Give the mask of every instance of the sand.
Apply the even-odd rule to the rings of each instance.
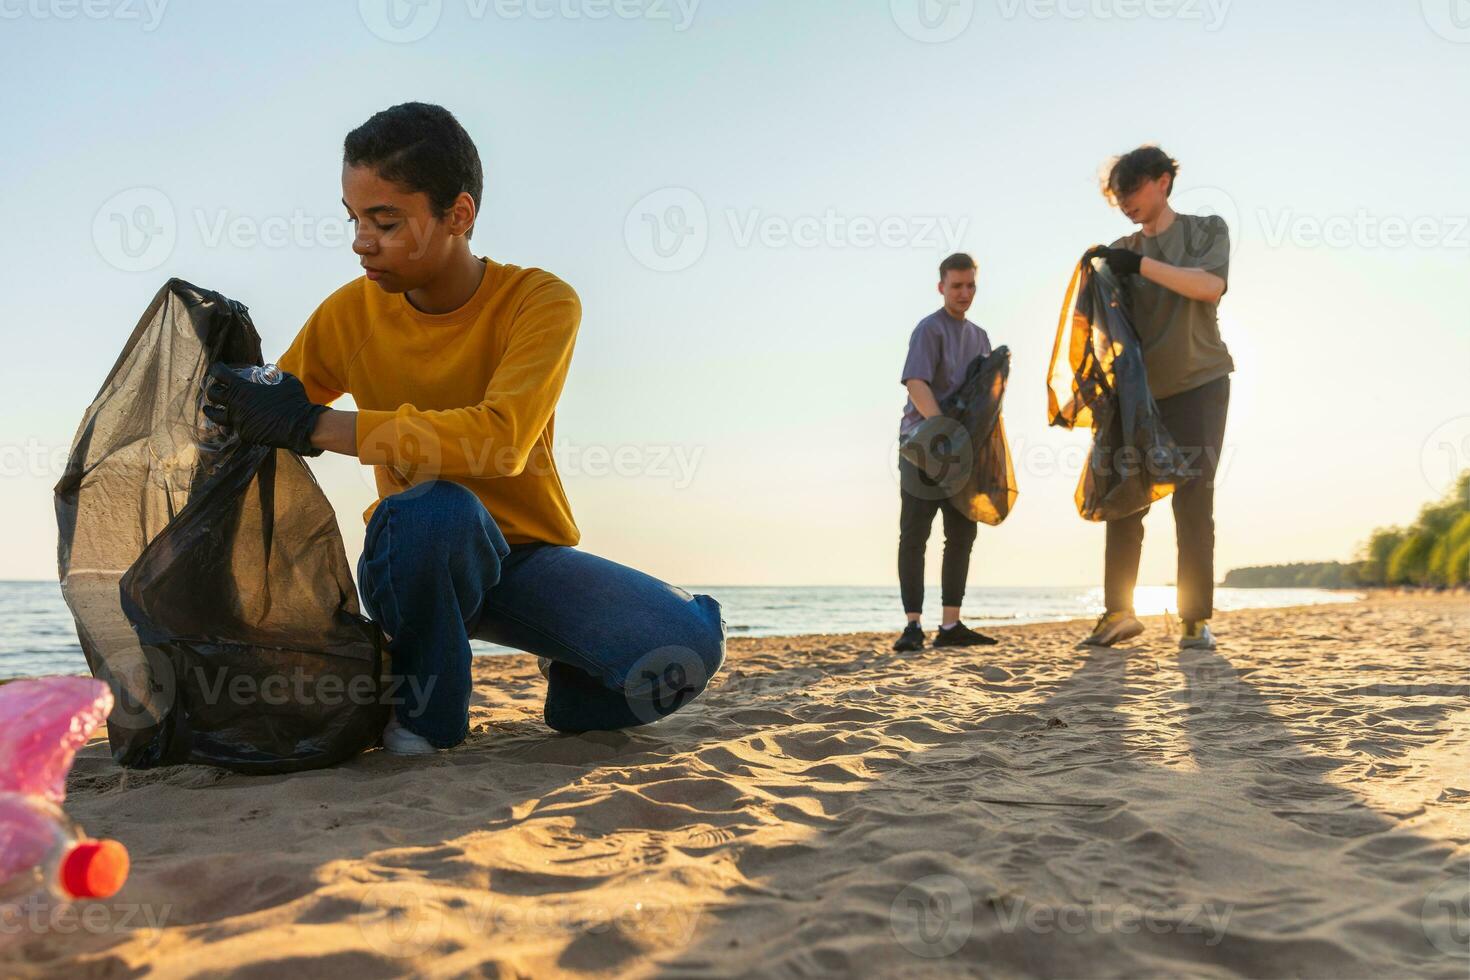
[[[731,640],[726,670],[700,702],[657,726],[629,732],[556,737],[539,720],[542,680],[531,657],[477,660],[473,734],[465,746],[425,763],[372,752],[334,770],[256,779],[195,767],[124,773],[94,744],[84,751],[70,781],[70,810],[92,833],[124,839],[136,860],[132,880],[116,899],[64,914],[2,955],[0,973],[24,976],[256,976],[260,977],[873,975],[1319,977],[1470,976],[1470,600],[1380,597],[1352,605],[1231,613],[1217,619],[1221,653],[1179,653],[1158,625],[1124,650],[1076,651],[1079,623],[1003,628],[999,648],[891,653],[891,634]]]

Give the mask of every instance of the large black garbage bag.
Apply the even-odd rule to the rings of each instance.
[[[1174,491],[1190,478],[1186,462],[1164,425],[1148,384],[1140,341],[1133,326],[1124,291],[1103,260],[1087,255],[1080,261],[1072,277],[1061,312],[1048,375],[1049,424],[1069,428],[1091,426],[1094,443],[1075,495],[1078,512],[1089,521],[1107,521],[1129,516]]]
[[[1018,495],[1014,468],[1002,416],[1002,406],[1009,374],[1010,352],[1004,345],[988,356],[977,356],[967,367],[965,377],[958,390],[938,403],[942,414],[924,421],[900,443],[899,453],[935,484],[929,487],[920,482],[903,488],[918,496],[935,495],[948,500],[969,519],[998,526],[1008,515]]]
[[[60,578],[91,672],[112,687],[116,704],[107,724],[114,759],[137,769],[191,761],[261,774],[332,765],[375,743],[387,718],[381,695],[381,633],[362,615],[334,513],[301,457],[286,451],[242,444],[211,425],[201,411],[201,380],[210,363],[261,364],[260,341],[244,306],[174,278],[157,293],[83,419],[56,494]]]

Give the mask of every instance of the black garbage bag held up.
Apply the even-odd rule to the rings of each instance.
[[[1091,426],[1095,440],[1074,497],[1080,516],[1091,521],[1108,521],[1128,516],[1173,492],[1190,478],[1185,459],[1165,427],[1149,388],[1140,342],[1131,320],[1123,289],[1103,260],[1088,252],[1075,269],[1062,308],[1048,374],[1049,425],[1067,427]]]
[[[334,513],[304,461],[294,453],[241,442],[211,424],[202,413],[202,382],[210,364],[260,365],[260,341],[244,305],[173,278],[154,297],[82,421],[56,492],[59,578],[91,671],[111,686],[116,703],[107,727],[113,758],[134,769],[182,763],[204,763],[250,773],[286,772],[335,764],[376,743],[385,721],[380,631],[362,616]]]
[[[965,377],[958,389],[939,403],[941,415],[923,421],[899,446],[899,453],[938,485],[905,489],[922,494],[941,494],[971,520],[994,526],[1004,522],[1019,495],[1001,408],[1009,375],[1010,352],[1004,345],[988,356],[977,356],[967,367]]]

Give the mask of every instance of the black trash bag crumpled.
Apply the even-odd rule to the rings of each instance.
[[[201,413],[202,381],[209,364],[260,365],[260,341],[244,305],[173,278],[156,295],[83,418],[56,493],[59,578],[91,671],[111,686],[116,702],[107,727],[113,758],[131,768],[198,762],[253,773],[287,772],[335,764],[376,743],[386,718],[381,691],[381,633],[362,615],[334,513],[302,458],[292,453],[228,439]]]
[[[1002,414],[1002,405],[1009,375],[1010,352],[1004,345],[987,356],[978,356],[967,366],[965,378],[955,392],[938,403],[942,414],[922,421],[899,445],[899,453],[934,483],[906,479],[904,489],[915,496],[947,498],[966,518],[994,526],[1006,519],[1019,493]]]
[[[1140,342],[1131,319],[1124,290],[1105,262],[1089,251],[1078,264],[1064,300],[1048,374],[1049,425],[1070,428],[1090,426],[1095,439],[1074,498],[1080,515],[1090,521],[1116,520],[1137,512],[1181,487],[1192,475],[1185,459],[1162,422],[1159,410],[1149,388]]]

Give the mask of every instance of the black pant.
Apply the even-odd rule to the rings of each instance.
[[[898,568],[902,601],[906,613],[921,613],[923,604],[925,553],[936,511],[943,510],[945,537],[942,564],[942,601],[944,606],[960,606],[964,595],[970,556],[978,525],[954,507],[940,488],[909,461],[899,458],[901,505]]]
[[[1172,493],[1172,504],[1176,522],[1178,614],[1182,620],[1198,621],[1210,618],[1213,608],[1214,568],[1214,534],[1213,503],[1216,471],[1222,451],[1230,388],[1228,376],[1158,401],[1163,423],[1197,476]],[[1149,512],[1147,508],[1124,519],[1106,522],[1105,599],[1108,612],[1132,610],[1144,534],[1143,517]]]

